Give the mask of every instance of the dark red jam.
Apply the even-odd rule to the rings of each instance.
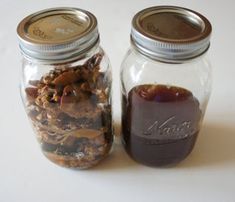
[[[201,116],[201,112],[199,106],[199,101],[195,98],[191,92],[183,88],[163,85],[140,85],[135,87],[129,92],[127,97],[123,94],[122,101],[122,135],[124,147],[129,155],[136,161],[149,166],[167,166],[176,164],[186,158],[193,148],[199,131]]]

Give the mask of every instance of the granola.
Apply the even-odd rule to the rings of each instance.
[[[42,76],[41,80],[32,80],[29,82],[30,86],[25,89],[27,101],[27,111],[37,135],[37,138],[46,157],[58,164],[67,167],[87,168],[96,164],[109,153],[113,141],[112,130],[112,122],[110,96],[110,92],[111,80],[110,75],[100,72],[100,65],[103,55],[98,53],[94,55],[82,65],[71,67],[56,67],[47,74]]]

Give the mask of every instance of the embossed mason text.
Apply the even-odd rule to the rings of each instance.
[[[171,116],[166,120],[162,122],[156,121],[152,124],[144,131],[143,135],[146,136],[160,136],[164,137],[187,136],[195,132],[192,127],[192,125],[191,121],[187,121],[177,122],[175,121],[177,120],[175,116]]]

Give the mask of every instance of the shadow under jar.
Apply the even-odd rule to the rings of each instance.
[[[206,53],[209,47],[211,31],[211,25],[205,17],[194,11],[180,7],[168,6],[146,8],[135,15],[132,22],[131,41],[131,47],[124,58],[121,69],[122,112],[122,138],[123,144],[128,154],[136,161],[149,166],[167,166],[174,165],[187,157],[193,148],[197,138],[211,91],[211,67]]]
[[[97,27],[97,21],[94,15],[84,10],[72,8],[56,8],[41,11],[31,15],[22,20],[17,28],[23,60],[21,86],[21,95],[25,108],[43,152],[46,157],[58,165],[83,169],[96,165],[100,161],[108,154],[111,148],[113,140],[111,103],[111,69],[108,57],[99,45],[99,35]]]

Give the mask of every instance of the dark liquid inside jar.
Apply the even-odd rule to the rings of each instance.
[[[127,97],[123,94],[122,101],[122,122],[123,144],[128,154],[136,161],[151,166],[160,166],[173,165],[183,160],[191,152],[196,141],[200,123],[201,115],[201,111],[199,107],[199,101],[195,98],[191,92],[183,88],[163,85],[140,85],[135,87],[129,92]]]

